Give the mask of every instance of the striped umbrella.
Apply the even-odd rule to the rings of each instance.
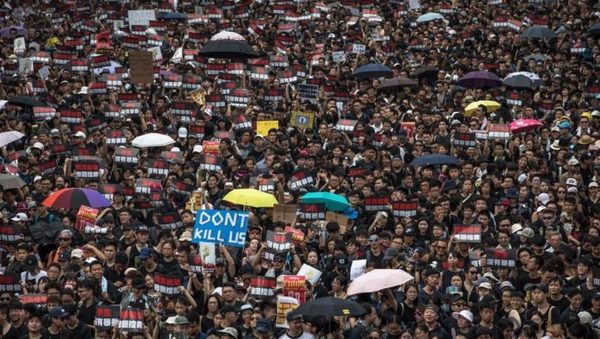
[[[111,202],[104,198],[98,191],[84,188],[65,188],[53,193],[41,203],[45,206],[58,209],[62,208],[67,209],[77,209],[81,206],[88,206],[94,208],[98,208],[111,206]]]

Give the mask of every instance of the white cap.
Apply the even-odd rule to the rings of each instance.
[[[42,176],[36,175],[33,180],[34,183],[41,180],[42,178]]]
[[[522,224],[516,223],[511,226],[511,233],[514,234],[519,232],[523,230]]]
[[[592,111],[592,116],[595,117],[600,117],[600,111],[596,110],[593,110],[595,111]]]
[[[578,191],[577,187],[570,187],[567,189],[567,193],[577,193]]]
[[[527,174],[522,173],[524,174],[519,175],[518,179],[517,179],[520,184],[526,181],[527,179]]]
[[[597,187],[599,187],[599,184],[595,181],[593,181],[589,183],[588,188]]]
[[[490,290],[492,290],[492,287],[490,283],[488,282],[483,282],[479,284],[478,288],[484,288]]]
[[[28,216],[24,213],[20,212],[21,213],[17,213],[14,217],[11,218],[12,221],[19,222],[25,222],[29,220]]]
[[[83,251],[81,249],[77,248],[71,251],[71,257],[74,258],[74,257],[81,258],[83,257]]]
[[[79,131],[74,134],[72,135],[75,137],[81,138],[85,139],[86,138],[86,134],[82,131]]]
[[[452,314],[453,318],[457,320],[459,316],[460,316],[472,323],[473,321],[473,315],[471,311],[467,310],[463,310],[459,312],[455,312]]]
[[[188,132],[186,128],[184,127],[180,127],[178,130],[178,137],[181,138],[187,138],[188,134]]]
[[[546,205],[549,201],[550,199],[548,194],[546,193],[542,193],[537,196],[537,200],[544,205]]]
[[[572,178],[568,178],[566,181],[566,185],[571,186],[577,186],[577,184],[578,184],[576,179]]]
[[[172,152],[181,152],[180,148],[178,147],[173,147],[169,150]]]
[[[582,311],[577,314],[582,325],[591,324],[591,323],[593,319],[592,315],[588,312],[586,311]]]
[[[44,145],[40,142],[35,142],[32,146],[32,148],[37,148],[43,151],[44,149]]]
[[[77,93],[80,94],[88,94],[89,88],[88,86],[82,86],[79,92]]]
[[[201,145],[195,145],[193,148],[192,154],[193,153],[202,153],[203,151],[203,146]]]
[[[575,158],[570,158],[568,161],[568,165],[571,166],[575,166],[579,164],[579,161]]]

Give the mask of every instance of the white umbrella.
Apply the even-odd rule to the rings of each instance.
[[[245,41],[245,38],[241,35],[237,33],[229,31],[224,30],[212,36],[210,40],[212,41],[219,40],[232,40]]]
[[[414,279],[412,275],[400,269],[375,269],[360,276],[352,281],[346,294],[351,295],[374,292],[404,284]]]
[[[16,131],[10,131],[6,132],[0,133],[0,147],[7,145],[24,137],[24,134],[20,132]]]
[[[157,147],[161,147],[173,144],[176,142],[170,136],[162,134],[156,133],[149,133],[137,137],[132,141],[132,145],[136,147],[142,148]]]

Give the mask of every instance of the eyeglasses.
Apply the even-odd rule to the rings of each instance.
[[[62,241],[69,241],[72,239],[68,238],[60,238],[57,240]]]
[[[9,297],[0,297],[0,300],[3,301],[9,301],[12,299]]]
[[[478,274],[478,271],[470,271],[467,273],[472,274]]]

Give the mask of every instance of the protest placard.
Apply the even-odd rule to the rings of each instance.
[[[309,265],[305,264],[303,264],[300,269],[297,273],[297,275],[301,276],[305,276],[306,280],[310,282],[311,283],[314,287],[322,275],[322,271],[319,270]]]
[[[274,289],[276,285],[275,279],[261,276],[258,276],[251,279],[250,284],[250,295],[256,297],[270,297],[274,296]]]
[[[362,259],[358,260],[353,260],[351,265],[350,272],[350,280],[352,281],[360,276],[365,273],[366,269],[366,259]]]
[[[20,282],[20,277],[15,274],[8,272],[4,272],[6,273],[0,274],[0,292],[18,293],[20,292],[22,288]]]
[[[455,225],[453,229],[455,234],[454,237],[457,242],[468,243],[481,243],[481,225]]]
[[[153,56],[152,52],[146,51],[130,51],[128,52],[130,68],[129,73],[130,78],[133,83],[151,84],[154,79],[153,60]]]
[[[285,253],[290,251],[291,247],[291,242],[292,236],[290,233],[280,232],[275,232],[268,229],[266,237],[267,248],[271,250],[276,253]]]
[[[197,243],[201,241],[217,243],[221,243],[226,246],[239,247],[244,247],[245,243],[246,232],[248,227],[248,212],[219,210],[198,210],[196,217],[193,233],[193,242]]]
[[[294,275],[283,275],[283,287],[282,291],[284,296],[295,298],[301,304],[306,301],[306,285],[305,283],[306,279],[304,276]]]
[[[94,320],[94,326],[98,329],[111,329],[118,324],[120,316],[120,305],[96,305],[96,316]]]
[[[129,307],[126,309],[121,311],[118,324],[118,329],[123,332],[142,332],[144,324],[144,311],[141,309]]]
[[[268,135],[269,130],[272,129],[278,129],[279,127],[279,121],[275,120],[270,120],[266,121],[257,121],[256,123],[256,127],[257,133],[262,135],[264,136]]]
[[[304,129],[308,128],[312,128],[314,124],[315,113],[313,112],[296,111],[292,111],[290,119],[290,126]]]
[[[95,226],[97,215],[98,217],[99,210],[97,209],[86,206],[80,206],[76,217],[76,221],[74,227],[79,230],[84,230],[86,226]]]
[[[277,304],[276,319],[275,326],[278,328],[287,328],[289,327],[287,323],[286,317],[288,313],[296,309],[300,304],[298,300],[292,297],[284,296],[277,296]]]
[[[154,290],[162,294],[169,295],[175,295],[180,294],[178,287],[182,285],[182,281],[181,277],[175,276],[170,276],[162,274],[155,272],[154,275]]]

